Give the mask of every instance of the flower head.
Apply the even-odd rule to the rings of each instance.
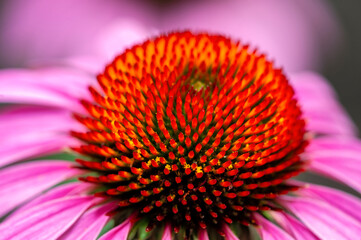
[[[293,90],[280,70],[275,69],[264,57],[239,44],[221,36],[202,34],[195,35],[189,32],[161,36],[131,48],[115,59],[98,78],[102,91],[90,88],[94,102],[82,101],[90,116],[77,116],[78,120],[90,130],[86,133],[74,131],[72,135],[87,143],[73,149],[78,152],[91,157],[90,161],[77,160],[84,167],[100,173],[98,177],[90,176],[82,180],[103,185],[105,189],[102,195],[117,199],[121,207],[135,208],[141,216],[169,222],[177,229],[183,227],[190,229],[235,222],[249,223],[254,222],[252,212],[272,208],[269,203],[276,195],[286,193],[294,187],[284,183],[286,179],[298,174],[303,168],[299,154],[303,152],[305,145],[304,135],[305,131],[301,112],[293,95]]]
[[[361,150],[361,144],[353,137],[341,138],[329,130],[313,125],[319,118],[312,116],[312,110],[294,95],[313,96],[304,83],[294,84],[295,90],[280,69],[275,68],[267,58],[246,46],[222,36],[184,32],[159,36],[129,49],[114,59],[97,78],[97,84],[79,76],[69,82],[73,91],[62,92],[53,87],[63,82],[26,83],[43,94],[48,91],[58,95],[49,95],[50,105],[65,106],[67,111],[56,109],[46,110],[35,107],[2,113],[8,118],[12,117],[21,127],[20,117],[27,113],[33,126],[30,136],[35,136],[34,128],[43,129],[35,139],[57,136],[75,153],[82,154],[77,163],[51,160],[17,164],[0,170],[0,178],[5,190],[0,196],[5,196],[10,189],[19,189],[25,179],[34,184],[34,190],[14,195],[14,202],[6,201],[4,213],[57,183],[72,176],[77,176],[80,181],[56,187],[23,206],[0,225],[7,238],[32,238],[95,239],[108,220],[114,219],[114,227],[100,239],[133,239],[158,238],[169,239],[173,237],[206,239],[221,235],[233,240],[250,233],[249,227],[256,227],[263,239],[313,239],[334,237],[352,239],[361,233],[360,217],[353,210],[361,210],[361,201],[355,197],[324,187],[309,185],[290,179],[305,170],[313,170],[336,178],[359,190],[359,183],[350,181],[348,175],[360,179],[360,169],[347,169],[361,160],[353,155]],[[331,157],[344,151],[350,153],[350,159],[339,162]],[[64,117],[63,132],[59,127],[59,118],[47,123],[49,116]],[[3,165],[22,159],[10,151],[8,160]],[[35,144],[41,154],[49,152],[40,142]],[[13,91],[5,99],[16,99],[18,89]],[[28,102],[39,101],[35,96],[28,94]],[[343,118],[342,129],[349,129],[348,121]],[[19,73],[4,72],[15,80]],[[331,98],[326,86],[323,99]],[[33,156],[33,151],[23,153],[25,157]],[[14,133],[3,130],[11,139]],[[334,136],[323,138],[314,133]],[[333,104],[334,110],[340,110],[338,104]],[[44,230],[45,224],[51,224],[51,228]],[[74,118],[65,118],[70,111]],[[78,97],[79,88],[85,93]],[[18,172],[27,174],[17,178]],[[70,105],[71,101],[80,105]],[[344,226],[349,230],[343,233]]]

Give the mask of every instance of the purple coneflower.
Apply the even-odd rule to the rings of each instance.
[[[97,78],[79,69],[3,70],[0,76],[1,102],[30,104],[6,107],[0,115],[1,142],[0,199],[2,215],[11,212],[0,226],[1,239],[96,239],[105,225],[109,230],[99,239],[217,239],[223,236],[227,239],[297,239],[358,239],[361,233],[361,201],[356,197],[335,189],[297,181],[292,178],[304,171],[311,171],[336,179],[361,192],[360,156],[361,144],[353,135],[353,126],[335,99],[334,94],[321,77],[309,72],[293,76],[290,80],[263,55],[240,43],[219,35],[197,34],[183,32],[159,36],[132,47],[114,59]],[[41,160],[19,161],[62,151],[65,147],[70,154],[77,154],[76,161],[54,160]]]

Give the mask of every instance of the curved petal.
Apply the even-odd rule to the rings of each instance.
[[[341,191],[323,186],[316,185],[312,184],[308,184],[296,192],[302,196],[309,197],[313,199],[319,199],[324,201],[356,219],[357,221],[361,222],[361,215],[359,214],[361,211],[361,200],[351,195]]]
[[[224,226],[223,224],[223,229],[226,239],[231,240],[239,240],[239,239],[233,232],[227,224],[225,224]]]
[[[39,107],[35,106],[17,107],[11,106],[0,112],[0,134],[2,137],[0,140],[0,145],[6,145],[6,147],[17,146],[23,141],[27,142],[31,140],[30,142],[40,140],[45,136],[49,135],[54,138],[61,135],[69,132],[72,130],[82,130],[85,128],[74,119],[69,111],[53,108]]]
[[[91,185],[84,182],[71,182],[73,183],[64,184],[56,187],[37,197],[29,202],[25,204],[20,207],[7,218],[9,219],[17,215],[17,214],[21,214],[21,212],[34,206],[42,204],[46,202],[68,196],[83,195],[89,188],[90,190]]]
[[[40,107],[36,106],[16,107],[13,106],[1,109],[0,114],[0,134],[5,137],[0,139],[0,142],[8,142],[14,140],[9,138],[13,137],[17,142],[18,135],[30,132],[40,132],[38,131],[46,132],[53,131],[62,132],[60,131],[68,132],[71,130],[78,129],[83,130],[82,126],[73,118],[70,112],[65,110],[54,108]]]
[[[129,233],[132,226],[131,219],[129,218],[124,221],[124,222],[117,226],[113,228],[105,234],[98,239],[101,240],[105,240],[122,239],[127,239]]]
[[[59,238],[61,240],[67,240],[65,239],[74,240],[91,240],[96,239],[99,234],[111,216],[106,214],[117,207],[117,205],[113,203],[109,203],[98,207],[94,207],[94,208],[88,211],[81,216],[78,221]]]
[[[85,112],[79,100],[80,99],[90,99],[90,93],[86,87],[96,79],[83,73],[69,70],[70,69],[58,69],[46,68],[48,69],[34,70],[0,70],[0,102],[7,103],[7,102],[18,103],[38,104],[48,106],[55,106],[60,107],[74,111]]]
[[[340,138],[331,138],[331,136],[328,140],[328,144],[324,144],[321,139],[321,144],[318,144],[319,140],[317,139],[312,140],[308,149],[306,153],[308,159],[310,159],[310,164],[309,166],[310,170],[338,180],[348,185],[361,193],[361,167],[360,169],[361,160],[360,155],[361,157],[361,141],[354,138],[346,141],[351,144],[345,144],[345,142],[338,144]],[[334,143],[331,145],[332,139],[334,139]]]
[[[0,226],[0,231],[3,239],[32,239],[47,240],[56,239],[75,223],[78,218],[82,215],[84,211],[92,205],[94,201],[94,197],[88,196],[78,196],[74,197],[66,197],[35,206],[22,212],[22,213],[4,222]]]
[[[0,167],[19,160],[56,152],[72,144],[76,144],[78,141],[70,137],[68,133],[72,130],[83,130],[83,126],[73,119],[69,111],[55,108],[50,108],[34,106],[28,106],[24,107],[9,107],[0,112],[0,134],[2,137],[0,140]]]
[[[272,59],[276,59],[277,64],[285,67],[286,71],[297,71],[305,69],[314,69],[319,62],[321,53],[320,50],[327,45],[327,51],[330,46],[335,47],[338,31],[337,25],[333,17],[332,13],[325,2],[320,0],[291,1],[283,0],[268,0],[246,1],[233,0],[217,1],[205,1],[182,1],[182,4],[173,4],[173,7],[164,12],[165,16],[161,20],[162,30],[167,31],[177,29],[186,29],[216,32],[236,37],[245,42],[250,42],[253,46],[257,46],[270,55]],[[323,42],[334,43],[329,45]]]
[[[361,224],[353,218],[338,209],[337,208],[326,203],[318,200],[292,197],[287,197],[283,196],[279,198],[282,200],[282,204],[286,207],[300,219],[304,224],[309,229],[318,237],[322,239],[356,239],[360,236],[361,232]]]
[[[292,237],[281,229],[268,220],[258,214],[255,214],[255,216],[259,224],[259,226],[258,230],[263,240],[280,240],[278,239],[287,240],[293,240],[293,237]]]
[[[336,94],[324,78],[315,73],[309,72],[304,72],[296,74],[290,76],[291,83],[294,88],[296,96],[302,109],[307,124],[307,128],[313,132],[323,134],[333,134],[351,136],[357,134],[357,129],[347,113],[338,102]]]
[[[79,142],[69,136],[60,134],[43,133],[43,134],[36,133],[34,134],[29,134],[19,135],[17,143],[2,143],[0,150],[0,167],[23,159],[27,159],[31,157],[36,157],[43,156],[49,154],[56,153],[64,149],[66,146],[75,145]],[[34,137],[34,139],[31,138]]]
[[[357,138],[341,136],[327,136],[323,137],[318,137],[312,140],[311,144],[307,147],[307,151],[311,152],[316,151],[327,151],[331,149],[332,150],[342,151],[346,149],[352,150],[355,151],[361,151],[361,143],[359,139]]]
[[[201,240],[209,240],[208,234],[206,230],[202,229],[200,231],[199,229],[198,239]]]
[[[172,237],[171,228],[170,224],[166,224],[162,237],[162,240],[172,240]]]
[[[278,224],[288,233],[296,239],[313,240],[317,240],[320,239],[316,237],[309,229],[296,219],[288,214],[283,212],[272,212],[272,215],[275,219]]]
[[[0,215],[2,215],[23,202],[30,199],[43,191],[60,182],[81,172],[80,170],[73,168],[71,162],[51,160],[45,161],[36,161],[13,166],[0,170]]]
[[[348,185],[358,191],[361,192],[361,178],[359,166],[360,166],[359,163],[352,162],[348,163],[328,163],[327,161],[323,162],[312,161],[310,168],[313,171],[326,176],[340,181]]]

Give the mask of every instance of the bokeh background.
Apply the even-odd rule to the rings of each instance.
[[[328,79],[334,87],[339,95],[340,101],[346,108],[357,125],[360,130],[361,128],[361,58],[360,60],[361,52],[361,1],[357,0],[349,0],[345,1],[333,0],[328,0],[340,24],[343,36],[343,40],[341,48],[336,59],[331,62],[328,62],[322,70],[322,72]]]
[[[361,62],[360,58],[361,54],[361,1],[357,0],[349,0],[345,1],[333,0],[325,0],[323,5],[327,5],[327,11],[331,12],[337,34],[327,39],[323,39],[320,48],[332,42],[332,48],[322,52],[323,58],[322,63],[317,62],[317,71],[326,77],[334,87],[339,96],[341,102],[345,107],[355,122],[359,129],[361,129]],[[28,6],[32,5],[32,0],[0,0],[0,68],[15,67],[22,67],[29,59],[26,48],[35,48],[48,43],[44,42],[33,42],[33,39],[25,39],[25,41],[29,41],[29,45],[24,44],[24,39],[21,41],[12,40],[10,48],[9,40],[4,40],[11,31],[11,29],[3,30],[15,19],[11,17],[11,11],[19,12],[17,18],[23,16],[23,22],[17,23],[25,26],[32,16]],[[136,0],[131,7],[133,10],[137,8],[138,14],[132,14],[134,18],[149,25],[153,24],[148,15],[149,12],[157,12],[166,16],[161,21],[167,21],[167,18],[178,18],[177,10],[179,2],[184,2],[187,0],[148,0],[146,1]],[[115,5],[106,9],[91,9],[86,3],[86,1],[81,1],[84,5],[84,11],[93,11],[93,20],[97,18],[97,10],[102,11],[109,11],[109,18],[118,12],[115,8],[120,6]],[[28,33],[41,35],[54,34],[57,29],[47,32],[41,31],[37,29],[34,30],[29,27],[21,30]],[[49,21],[53,21],[57,18],[60,19],[64,16],[68,16],[66,8],[59,10],[58,15],[49,15]],[[198,0],[192,0],[192,2],[199,2],[203,5],[201,15],[207,16],[208,6],[206,1]],[[89,21],[89,28],[81,29],[88,34],[90,29],[94,28],[94,21]],[[58,42],[71,41],[73,36],[62,36]],[[186,26],[192,25],[192,21],[198,20],[185,17],[184,21]],[[16,50],[25,52],[16,57],[12,56],[10,52]],[[217,21],[217,16],[209,15],[210,22]],[[168,15],[163,12],[173,9]],[[50,2],[48,1],[35,1],[37,5],[40,2]],[[46,15],[46,7],[44,12],[38,14]],[[16,28],[17,24],[13,24],[11,28]],[[71,12],[72,3],[68,7]],[[315,12],[321,16],[323,12]],[[55,44],[49,44],[50,49]],[[227,5],[227,1],[220,1]],[[325,29],[319,29],[321,33]],[[13,4],[19,2],[21,5]],[[81,35],[81,31],[76,34]],[[107,4],[108,1],[102,1]],[[88,21],[86,18],[82,21]],[[24,36],[18,33],[18,36]],[[181,5],[178,9],[182,9]]]

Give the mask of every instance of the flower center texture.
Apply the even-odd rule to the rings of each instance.
[[[81,100],[89,115],[75,114],[76,119],[88,128],[88,132],[72,132],[72,135],[84,142],[83,146],[72,148],[85,157],[77,162],[91,173],[81,179],[98,185],[97,195],[119,202],[119,210],[130,209],[140,218],[149,219],[148,230],[160,222],[169,223],[176,232],[182,229],[195,230],[211,226],[219,229],[222,224],[240,223],[245,225],[255,223],[252,214],[277,207],[276,197],[296,189],[284,181],[302,172],[304,163],[300,156],[307,143],[305,139],[305,124],[293,90],[280,69],[276,69],[265,56],[223,36],[182,32],[157,37],[127,50],[106,67],[104,72],[97,77],[99,85],[89,88],[93,98],[92,102]]]

